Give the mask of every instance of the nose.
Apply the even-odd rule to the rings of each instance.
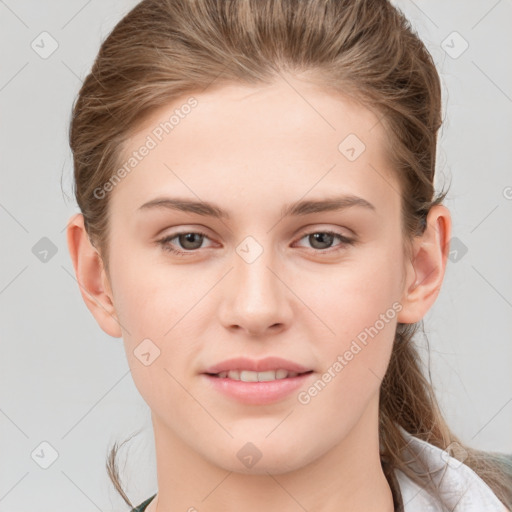
[[[291,293],[286,284],[286,274],[277,263],[270,250],[265,250],[255,260],[245,259],[237,254],[234,260],[234,268],[224,280],[223,297],[219,313],[221,322],[229,330],[242,330],[252,336],[263,336],[273,333],[280,332],[289,325],[292,314],[291,306],[289,301]]]

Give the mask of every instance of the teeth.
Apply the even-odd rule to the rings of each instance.
[[[282,379],[289,377],[294,377],[299,374],[295,372],[290,372],[284,369],[279,369],[277,370],[271,370],[262,372],[258,372],[243,370],[233,370],[221,372],[216,376],[220,378],[229,378],[233,380],[248,382],[255,382],[270,381]]]

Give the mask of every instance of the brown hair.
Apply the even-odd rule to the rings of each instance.
[[[93,191],[110,180],[120,165],[127,138],[155,110],[186,94],[229,83],[269,84],[283,72],[299,74],[324,88],[344,94],[378,113],[387,134],[388,153],[401,185],[404,248],[408,250],[414,237],[422,233],[426,225],[426,216],[433,205],[442,203],[447,191],[434,198],[434,181],[437,133],[442,123],[440,80],[431,56],[403,14],[386,0],[143,0],[120,21],[102,44],[91,71],[84,81],[74,106],[70,129],[70,143],[74,160],[75,195],[91,242],[98,250],[108,273],[108,196],[99,200]],[[428,473],[421,475],[407,464],[400,455],[406,444],[397,426],[444,450],[454,441],[465,454],[464,462],[488,484],[502,502],[512,509],[512,469],[499,454],[470,448],[452,433],[441,413],[430,381],[424,375],[419,354],[412,341],[419,328],[423,329],[423,321],[416,324],[398,324],[390,363],[380,389],[379,429],[382,464],[395,496],[397,489],[392,470],[398,469],[439,498]],[[113,445],[107,463],[107,471],[116,488],[129,506],[134,506],[123,491],[116,464],[117,445]]]

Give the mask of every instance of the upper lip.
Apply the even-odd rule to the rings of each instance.
[[[246,370],[260,372],[271,370],[284,369],[291,372],[302,373],[311,371],[311,369],[292,361],[277,357],[269,357],[258,360],[250,359],[243,357],[238,357],[223,361],[208,368],[203,373],[215,374],[226,371],[235,370]]]

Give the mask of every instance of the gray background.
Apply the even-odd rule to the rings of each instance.
[[[153,441],[149,411],[131,380],[121,339],[111,338],[100,329],[82,301],[67,248],[65,226],[71,214],[78,211],[71,192],[72,162],[67,137],[72,102],[104,38],[136,0],[0,1],[0,27],[1,49],[0,88],[1,150],[0,225],[2,240],[0,279],[0,373],[2,381],[0,400],[0,512],[126,510],[126,506],[109,483],[105,468],[106,447],[115,440],[123,440],[141,427],[145,430],[121,451],[121,464],[128,453],[124,483],[133,502],[138,504],[156,491]],[[443,411],[456,434],[474,447],[512,453],[512,245],[511,241],[512,199],[512,78],[510,61],[512,1],[401,0],[394,2],[403,9],[431,51],[442,76],[445,118],[439,141],[437,189],[451,179],[454,184],[445,204],[452,211],[454,248],[439,299],[425,318],[433,380]],[[45,59],[30,46],[45,37],[45,50],[51,49],[49,36],[39,36],[46,30],[59,46]],[[55,249],[41,262],[41,248],[50,245]],[[51,462],[52,449],[59,455],[46,470],[40,466]]]

